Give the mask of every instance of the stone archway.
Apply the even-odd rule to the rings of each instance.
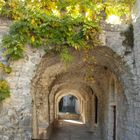
[[[56,120],[61,120],[59,119],[64,120],[64,119],[67,120],[75,120],[82,121],[83,119],[81,109],[82,111],[82,104],[81,106],[82,100],[83,99],[78,98],[71,93],[73,92],[70,92],[70,93],[59,96],[56,100],[55,105],[55,110],[56,110],[55,112]],[[61,104],[61,108],[60,110],[60,106]]]
[[[92,76],[93,80],[87,80],[85,77],[87,69],[84,65],[85,65],[83,61],[80,61],[83,52],[78,52],[72,51],[73,55],[75,56],[75,60],[67,67],[65,67],[65,64],[59,60],[58,56],[52,54],[48,56],[46,55],[42,60],[37,71],[37,74],[33,80],[33,88],[32,92],[34,109],[37,114],[32,122],[36,123],[36,128],[33,128],[34,136],[39,137],[41,136],[40,132],[40,128],[41,124],[47,124],[46,130],[49,126],[53,127],[53,123],[57,117],[57,113],[55,104],[58,104],[59,99],[64,95],[64,92],[68,92],[71,90],[76,90],[77,92],[75,95],[79,98],[81,95],[87,99],[87,103],[83,103],[83,107],[85,112],[83,116],[85,116],[85,124],[93,131],[98,135],[102,135],[102,139],[108,138],[108,133],[105,128],[108,128],[108,112],[109,96],[110,90],[109,92],[110,81],[109,77],[114,76],[117,82],[118,97],[120,96],[117,101],[118,106],[118,114],[117,120],[120,130],[119,129],[121,135],[117,136],[118,140],[125,136],[126,130],[124,127],[124,122],[123,118],[127,117],[125,113],[129,110],[129,96],[126,89],[124,88],[128,87],[126,81],[130,81],[128,75],[130,76],[127,69],[123,65],[120,57],[116,55],[113,51],[105,47],[98,47],[91,51],[89,55],[93,55],[96,59],[96,63],[92,63],[91,65],[93,69]],[[96,95],[98,99],[98,110],[95,103],[95,99]],[[96,122],[98,119],[98,123],[95,123],[95,118],[97,114]],[[99,112],[94,113],[96,108]],[[127,126],[128,122],[125,122],[125,126]]]
[[[73,90],[72,90],[68,92],[67,90],[64,90],[60,92],[55,96],[55,119],[58,119],[58,112],[59,114],[58,109],[58,105],[61,98],[68,95],[71,95],[77,98],[80,103],[80,117],[79,120],[80,118],[83,122],[85,119],[85,115],[84,117],[85,112],[85,108],[82,108],[83,104],[86,102],[86,98],[85,100],[81,95],[78,95],[78,92],[77,92]]]
[[[60,88],[59,90],[57,89],[50,93],[50,102],[56,103],[56,107],[55,105],[54,107],[52,103],[50,106],[51,109],[49,110],[53,111],[53,112],[49,114],[54,114],[54,113],[54,111],[56,115],[57,114],[55,110],[57,109],[57,106],[59,99],[65,95],[68,95],[68,93],[71,93],[71,95],[76,96],[81,102],[81,103],[83,107],[85,103],[86,106],[88,101],[89,103],[90,99],[87,95],[86,91],[82,90],[83,87],[79,86],[78,88],[78,85],[75,83],[64,83],[66,84],[62,84],[58,87]],[[85,116],[89,114],[88,113],[87,114],[84,107],[82,108],[82,112],[81,116],[83,121],[85,122],[87,119],[86,120],[87,116]],[[88,89],[90,94],[91,94],[90,91],[91,93],[90,89]],[[54,115],[55,117],[56,119],[56,116]],[[83,85],[82,82],[81,84]],[[52,120],[54,120],[53,118]]]

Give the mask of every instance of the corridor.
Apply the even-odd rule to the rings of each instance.
[[[34,122],[32,128],[32,139],[44,139],[49,138],[49,140],[112,140],[119,139],[124,140],[125,128],[125,124],[128,124],[123,119],[126,115],[128,108],[126,94],[125,96],[123,85],[124,87],[125,79],[123,82],[120,80],[123,68],[123,67],[117,65],[122,63],[121,62],[120,58],[115,55],[111,50],[106,50],[105,47],[98,47],[89,55],[93,56],[97,59],[88,67],[82,59],[85,52],[78,52],[80,53],[72,52],[75,57],[74,61],[67,67],[65,63],[61,62],[56,55],[52,54],[52,56],[45,56],[40,64],[37,69],[36,74],[32,82],[32,88],[33,108],[32,106],[33,114],[32,121]],[[60,121],[58,126],[56,122],[60,120],[80,120],[86,125],[80,124],[76,124],[69,122],[64,122]],[[53,130],[54,127],[58,129]],[[108,52],[106,57],[106,52]]]
[[[53,135],[52,135],[50,140],[93,140],[100,139],[96,137],[93,132],[89,131],[87,127],[83,124],[77,121],[76,123],[76,121],[70,122],[61,121],[59,127],[58,127],[54,130]]]

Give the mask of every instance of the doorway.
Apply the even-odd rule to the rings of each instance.
[[[110,93],[109,100],[109,120],[108,129],[109,127],[108,136],[109,136],[108,140],[116,140],[117,138],[116,139],[117,133],[116,135],[117,125],[117,107],[116,103],[117,99],[116,88],[116,84],[114,78],[111,83]]]

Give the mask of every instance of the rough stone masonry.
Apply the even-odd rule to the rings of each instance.
[[[91,51],[89,55],[95,59],[96,63],[91,64],[92,71],[87,74],[88,68],[82,59],[83,59],[84,52],[76,52],[72,49],[71,51],[75,58],[73,62],[67,66],[62,62],[56,54],[45,54],[43,48],[37,49],[27,47],[24,59],[14,62],[9,62],[13,70],[11,74],[6,74],[2,76],[9,82],[11,90],[11,97],[0,103],[0,140],[29,140],[33,138],[36,139],[46,139],[47,133],[54,123],[58,118],[58,109],[57,105],[62,97],[71,93],[78,98],[81,102],[82,107],[81,118],[90,130],[100,136],[99,140],[112,140],[112,131],[113,127],[111,110],[112,106],[117,106],[116,136],[117,140],[140,140],[140,65],[140,14],[139,9],[140,5],[140,1],[137,1],[135,10],[133,14],[135,18],[133,18],[133,26],[134,44],[132,47],[123,43],[126,37],[122,35],[122,31],[128,31],[129,26],[123,25],[103,25],[103,32],[101,35],[101,39],[103,43],[103,46],[98,47]],[[0,18],[0,40],[4,34],[8,32],[8,28],[11,23]],[[99,101],[98,117],[98,124],[95,124],[94,120],[95,116],[94,110],[95,106],[95,97],[97,97]],[[0,56],[0,61],[7,62],[4,58]],[[115,98],[112,103],[112,93]]]

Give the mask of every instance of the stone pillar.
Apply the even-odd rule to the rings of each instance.
[[[33,130],[32,135],[33,140],[34,139],[38,138],[38,123],[37,118],[37,114],[36,110],[37,112],[36,107],[34,102],[33,104],[33,108],[32,106],[33,110],[32,112],[33,112],[32,125],[33,129],[32,127]]]
[[[133,18],[134,34],[134,47],[135,63],[136,71],[137,83],[137,87],[138,93],[135,98],[134,109],[135,107],[135,120],[134,118],[135,122],[134,121],[135,125],[134,123],[135,131],[135,137],[133,137],[133,139],[138,140],[139,140],[140,136],[140,115],[139,117],[140,111],[140,9],[139,11],[140,7],[140,1],[138,0],[136,0],[136,2],[133,13]]]

